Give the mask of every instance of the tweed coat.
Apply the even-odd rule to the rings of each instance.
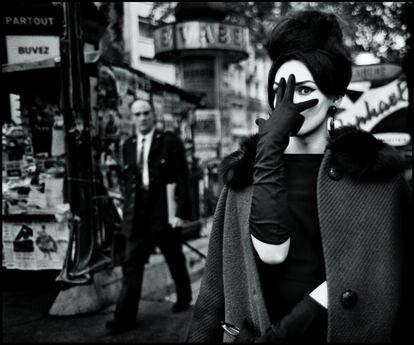
[[[154,233],[165,230],[168,225],[168,213],[166,191],[166,185],[169,183],[176,183],[176,201],[177,205],[176,216],[188,220],[190,207],[189,202],[188,171],[186,157],[184,147],[180,139],[172,132],[163,132],[156,129],[154,133],[148,157],[148,167],[152,207],[151,222],[151,232]],[[133,135],[126,140],[123,145],[123,177],[124,203],[123,216],[124,218],[122,230],[128,241],[131,237],[132,231],[139,231],[139,218],[134,225],[136,211],[135,207],[136,193],[139,193],[139,179],[137,161],[137,136]]]
[[[411,196],[408,186],[401,173],[401,157],[395,149],[381,142],[369,133],[345,127],[328,145],[317,177],[317,204],[328,288],[328,342],[388,342],[397,339],[403,334],[405,297],[406,273],[404,263],[404,244],[411,221],[410,210]],[[252,182],[255,148],[257,137],[252,137],[223,161],[223,175],[225,183],[215,211],[213,226],[210,236],[206,265],[187,338],[188,342],[233,342],[232,337],[221,331],[220,322],[224,321],[240,326],[245,318],[251,323],[257,335],[263,334],[270,324],[261,289],[248,227],[252,190]]]

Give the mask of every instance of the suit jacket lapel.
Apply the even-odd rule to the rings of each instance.
[[[150,157],[161,147],[162,141],[162,134],[160,131],[156,130],[155,131],[152,140],[150,149],[149,154],[148,156]]]
[[[126,150],[127,156],[125,160],[125,163],[130,166],[136,166],[137,164],[137,137],[138,136],[134,135],[133,136],[129,138],[127,142],[126,141],[127,146]]]

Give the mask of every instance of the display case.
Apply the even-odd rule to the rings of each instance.
[[[47,269],[61,269],[69,240],[68,216],[69,206],[66,202],[64,177],[65,173],[65,151],[62,118],[58,107],[40,95],[30,98],[20,95],[20,118],[13,122],[3,124],[2,131],[2,222],[2,241],[3,247],[2,266],[11,269],[28,269],[32,270]]]

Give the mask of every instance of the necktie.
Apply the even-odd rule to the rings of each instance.
[[[141,182],[143,182],[143,177],[144,159],[145,141],[145,137],[143,137],[141,143],[141,149],[140,151],[138,164],[139,168]]]
[[[141,148],[139,157],[139,161],[138,163],[142,171],[144,161],[144,157],[145,141],[145,137],[143,137],[141,143]]]

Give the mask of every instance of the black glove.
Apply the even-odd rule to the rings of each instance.
[[[237,343],[275,343],[286,344],[296,340],[303,339],[312,332],[312,327],[320,327],[325,319],[328,311],[321,305],[310,297],[307,294],[303,299],[298,302],[292,309],[290,313],[285,316],[274,325],[272,325],[266,330],[264,334],[259,336],[255,335],[254,328],[252,324],[245,319],[240,327],[240,331],[234,342]]]
[[[269,342],[286,343],[305,338],[312,331],[316,331],[311,327],[321,327],[323,322],[326,317],[327,313],[326,309],[321,305],[310,297],[307,295],[294,306],[290,313],[285,316],[275,325],[271,325],[263,335],[254,339],[254,342]]]
[[[300,129],[304,121],[304,117],[300,113],[314,106],[319,102],[315,99],[295,104],[293,102],[295,87],[295,77],[292,73],[289,77],[287,84],[284,78],[280,78],[276,96],[276,105],[268,120],[260,119],[256,121],[259,127],[259,141],[265,145],[271,145],[276,144],[284,150],[287,146],[289,142],[289,136],[295,136]]]
[[[293,99],[295,87],[295,75],[290,75],[286,86],[285,78],[281,78],[277,92],[276,106],[268,120],[260,119],[256,121],[259,127],[259,133],[256,152],[253,181],[253,195],[249,221],[251,234],[263,242],[274,244],[280,244],[286,241],[290,236],[288,223],[287,200],[287,194],[285,186],[284,174],[283,153],[289,142],[289,135],[296,135],[303,123],[304,117],[299,113],[319,103],[317,99],[294,104]]]
[[[234,342],[237,343],[251,343],[255,341],[256,337],[255,332],[254,334],[253,326],[250,322],[245,319],[244,319],[242,324],[240,328],[240,331],[236,338]]]

